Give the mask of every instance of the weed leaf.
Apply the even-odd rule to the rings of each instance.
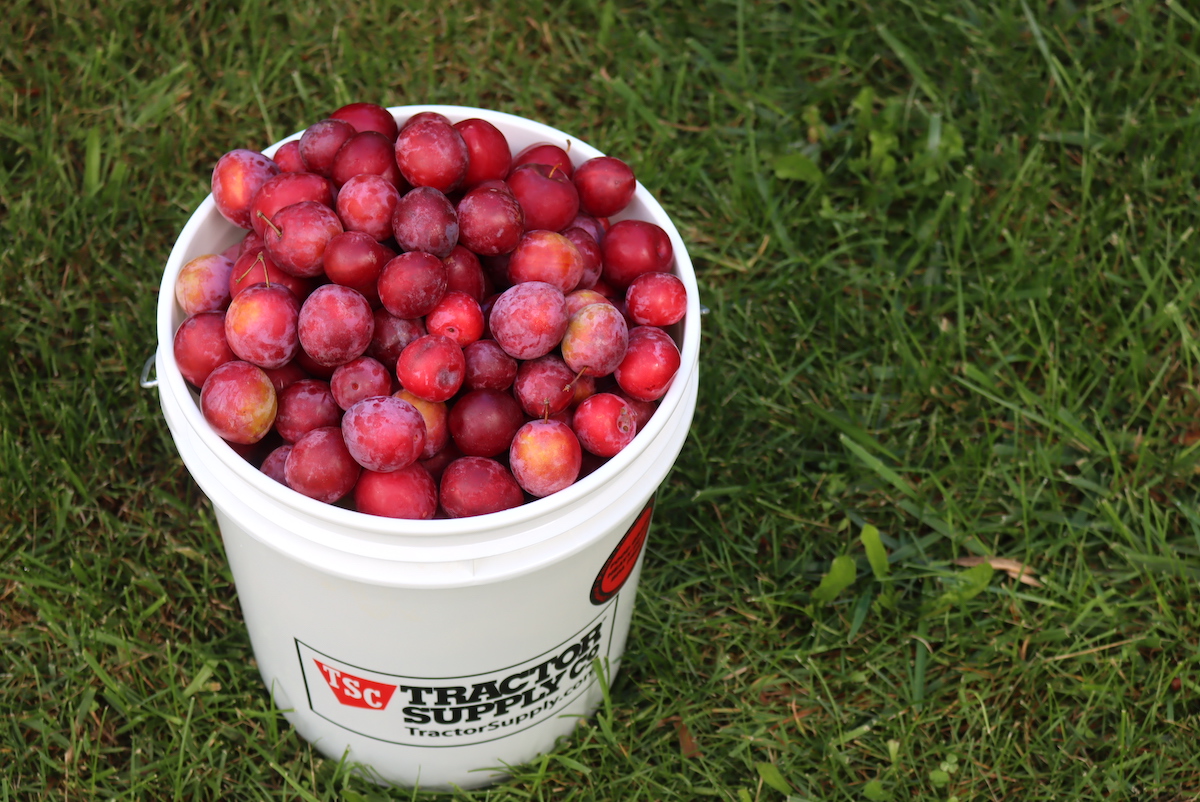
[[[776,177],[785,180],[797,180],[812,184],[820,184],[825,176],[818,165],[806,155],[796,152],[775,157],[773,164]]]
[[[872,802],[881,802],[888,799],[888,795],[882,784],[879,780],[871,780],[863,786],[863,795]]]
[[[778,791],[785,794],[790,794],[792,790],[791,786],[784,777],[776,765],[768,762],[761,762],[756,764],[756,769],[760,777],[765,784]]]
[[[939,611],[951,606],[961,604],[973,598],[983,591],[989,585],[994,573],[992,565],[987,562],[982,562],[956,576],[954,584],[950,589],[944,592],[933,602],[923,606],[923,612],[927,614]]]
[[[871,525],[865,525],[860,535],[860,541],[864,547],[869,564],[876,579],[882,581],[887,579],[889,571],[888,555],[881,541],[878,529]]]
[[[818,586],[812,595],[813,600],[820,603],[828,603],[834,599],[855,581],[857,571],[854,559],[843,555],[834,559],[828,572],[821,580]]]

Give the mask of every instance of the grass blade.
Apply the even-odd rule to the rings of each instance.
[[[908,47],[901,42],[889,29],[886,25],[880,24],[875,29],[878,34],[906,67],[921,90],[934,104],[940,107],[942,103],[942,99],[933,82]]]

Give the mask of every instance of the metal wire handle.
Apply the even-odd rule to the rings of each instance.
[[[150,378],[150,374],[154,370],[156,359],[156,353],[152,353],[145,361],[141,372],[140,385],[143,389],[152,389],[158,386],[158,377]]]

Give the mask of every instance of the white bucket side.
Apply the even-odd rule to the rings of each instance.
[[[599,658],[611,681],[625,648],[645,550],[620,591],[602,606],[591,605],[586,591],[638,510],[575,555],[517,577],[491,584],[449,588],[378,587],[336,577],[278,554],[218,510],[218,519],[258,667],[276,703],[301,735],[328,757],[367,764],[381,782],[430,788],[473,787],[493,782],[505,775],[487,769],[523,763],[550,748],[600,705],[601,693],[591,662]],[[565,654],[566,659],[538,673],[541,664]],[[344,699],[348,681],[354,682],[355,700]],[[572,646],[586,640],[590,648],[571,652]],[[330,685],[331,678],[341,683],[341,693]]]

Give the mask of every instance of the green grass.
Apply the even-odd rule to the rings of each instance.
[[[350,101],[475,104],[544,120],[627,159],[676,220],[694,260],[705,306],[700,398],[692,434],[661,492],[626,660],[608,704],[559,749],[493,789],[454,795],[463,800],[746,800],[1200,798],[1200,617],[1195,590],[1200,574],[1200,328],[1197,313],[1200,15],[1183,3],[767,2],[372,3],[178,4],[15,0],[0,31],[0,748],[0,799],[377,800],[422,796],[374,787],[314,753],[272,708],[255,668],[211,511],[174,452],[154,394],[137,386],[142,363],[155,350],[155,294],[171,242],[205,193],[212,162],[231,147],[263,147]],[[1004,557],[1031,566],[1040,587],[955,561],[970,556]]]

